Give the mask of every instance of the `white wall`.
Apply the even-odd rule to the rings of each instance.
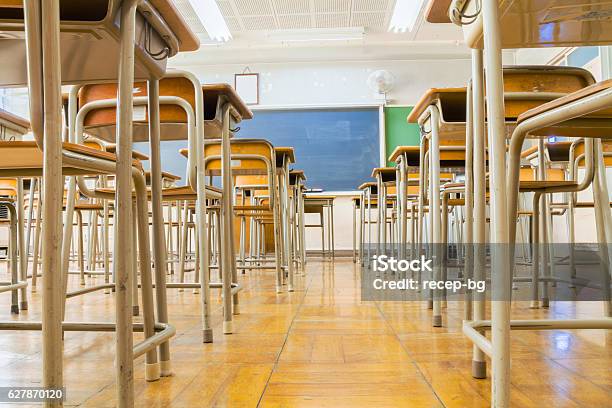
[[[388,95],[389,103],[409,105],[416,103],[425,90],[432,87],[464,86],[469,75],[470,63],[467,59],[448,60],[381,61],[377,62],[368,61],[291,63],[253,64],[248,66],[251,72],[260,74],[260,107],[272,107],[345,106],[364,104],[379,104],[380,100],[376,98],[375,93],[368,88],[366,82],[369,74],[375,70],[384,69],[390,71],[395,77],[395,87]],[[180,69],[186,69],[194,73],[204,82],[219,82],[234,83],[234,75],[245,71],[246,65],[188,65],[184,66],[174,65]]]
[[[458,58],[451,60],[435,60],[320,62],[264,63],[248,65],[249,70],[260,75],[260,106],[255,108],[293,107],[297,108],[312,107],[333,107],[363,105],[377,105],[381,102],[367,86],[368,75],[375,70],[384,69],[389,71],[394,75],[396,82],[392,91],[387,95],[388,103],[400,105],[414,105],[428,88],[437,87],[456,87],[465,85],[470,74],[470,60]],[[352,250],[352,203],[350,197],[340,196],[334,202],[335,246],[336,250]],[[180,65],[171,61],[172,67],[188,70],[196,74],[201,81],[209,83],[222,82],[233,84],[235,74],[245,71],[246,65]],[[306,231],[307,250],[321,250],[321,235],[319,229],[313,228]],[[318,223],[318,216],[313,215],[306,223]]]

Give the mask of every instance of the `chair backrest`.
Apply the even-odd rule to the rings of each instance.
[[[604,158],[604,162],[606,167],[612,167],[612,141],[606,140],[602,140],[602,150]],[[584,143],[579,143],[576,147],[574,151],[574,157],[578,157],[584,154]],[[584,157],[577,162],[578,167],[584,167],[585,163]]]
[[[546,181],[562,181],[566,180],[566,173],[564,169],[556,168],[548,168],[546,172]],[[537,180],[537,168],[529,166],[525,166],[520,168],[520,181],[533,181]]]
[[[0,196],[15,198],[17,194],[17,179],[13,178],[0,178]]]
[[[276,168],[276,162],[274,148],[268,141],[261,139],[232,139],[230,144],[231,154],[231,166],[233,175],[237,176],[244,175],[257,175],[266,176],[269,174],[275,174]],[[207,174],[214,175],[220,175],[221,167],[221,140],[209,140],[205,144],[205,158],[206,162],[205,167]]]
[[[173,77],[171,78],[162,78],[159,82],[159,92],[160,96],[174,96],[182,98],[190,104],[195,110],[195,91],[192,82],[188,79],[184,77]],[[79,108],[90,102],[108,99],[113,99],[117,97],[117,83],[103,83],[101,84],[92,84],[83,86],[79,92]],[[115,126],[116,120],[116,108],[103,108],[90,111],[85,118],[84,123],[85,127]],[[178,106],[162,104],[160,107],[160,123],[186,123],[187,119],[185,111]],[[146,82],[136,82],[134,85],[134,96],[146,96],[148,95]],[[142,122],[148,122],[148,110],[144,107],[135,108],[136,112],[142,111],[142,115],[135,114],[135,121]]]

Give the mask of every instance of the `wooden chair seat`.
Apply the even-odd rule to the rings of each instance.
[[[270,209],[269,205],[235,205],[234,208],[235,211],[269,211]]]
[[[167,181],[176,182],[176,181],[181,180],[181,177],[177,175],[164,171],[162,171],[161,174],[162,179]],[[144,172],[147,183],[150,183],[151,177],[151,172],[149,171]]]
[[[43,153],[38,147],[35,141],[0,141],[0,157],[4,158],[0,164],[0,170],[12,170],[10,171],[28,170],[32,171],[27,175],[37,175],[42,172],[43,164]],[[94,158],[116,162],[116,155],[114,154],[82,145],[65,142],[62,145],[63,150]],[[142,170],[141,162],[137,160],[133,160],[133,165]]]
[[[543,181],[537,180],[530,181],[520,181],[519,187],[519,191],[524,192],[533,192],[544,189],[554,188],[577,187],[579,184],[572,180],[566,181],[567,180],[559,181],[551,181],[547,180]]]
[[[100,204],[96,203],[85,202],[81,201],[77,201],[75,204],[74,208],[75,210],[88,211],[102,211],[104,207]]]
[[[175,201],[179,200],[194,201],[197,199],[197,193],[189,186],[180,186],[178,187],[162,188],[162,200],[167,201]],[[207,198],[211,198],[218,199],[221,194],[222,196],[222,190],[212,186],[206,186],[205,189],[206,190]],[[97,188],[95,191],[105,193],[115,193],[115,188]],[[151,189],[147,187],[147,193],[150,200],[151,197]]]
[[[148,161],[150,157],[143,153],[139,152],[135,150],[132,150],[132,157],[135,159],[142,161]],[[107,144],[104,146],[106,151],[111,153],[116,154],[116,144],[112,143],[111,144]]]
[[[573,204],[575,208],[594,208],[594,203],[592,202],[577,202]],[[612,202],[610,202],[610,207],[612,207]]]

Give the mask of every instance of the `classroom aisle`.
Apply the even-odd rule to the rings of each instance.
[[[222,336],[219,292],[215,291],[215,344],[201,344],[198,294],[169,290],[170,319],[178,328],[171,345],[175,375],[146,385],[141,363],[136,365],[135,378],[136,405],[143,407],[384,407],[489,407],[490,384],[489,380],[475,380],[470,377],[471,343],[460,335],[460,304],[449,304],[444,328],[430,328],[430,312],[419,303],[360,302],[359,268],[349,260],[338,259],[334,262],[310,260],[307,267],[307,277],[299,277],[296,293],[274,294],[273,272],[254,271],[240,277],[247,288],[241,293],[241,314],[235,319],[236,333],[228,336]],[[561,331],[513,333],[512,407],[607,407],[612,383],[612,335],[602,329],[578,332]],[[115,405],[113,358],[114,339],[112,334],[67,333],[65,343],[67,406],[110,407]],[[35,385],[40,376],[40,334],[4,332],[0,339],[0,385]],[[68,301],[67,320],[107,320],[112,318],[112,296],[98,292]],[[578,309],[558,303],[550,312],[517,308],[514,313],[520,318],[585,317],[597,314],[596,308],[582,303]],[[21,319],[39,319],[40,295],[34,294],[30,311],[21,315]],[[3,299],[2,318],[8,318],[8,306]]]

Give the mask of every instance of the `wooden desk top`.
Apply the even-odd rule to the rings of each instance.
[[[176,7],[171,0],[149,0],[149,3],[154,7],[176,37],[179,43],[180,51],[194,51],[199,49],[200,43],[199,39],[191,30]],[[0,3],[0,8],[23,8],[23,0],[2,0]],[[77,6],[84,2],[81,0],[71,0]],[[62,0],[62,6],[70,5],[71,1]]]
[[[429,106],[436,103],[441,97],[451,103],[456,102],[461,102],[463,106],[463,111],[465,111],[465,99],[467,92],[467,88],[463,87],[464,88],[432,88],[427,90],[417,103],[407,118],[408,123],[418,123],[418,119]]]
[[[204,95],[204,105],[210,104],[213,97],[216,104],[216,98],[220,96],[226,97],[232,105],[239,113],[243,120],[253,119],[253,113],[239,96],[231,85],[224,83],[220,83],[216,84],[206,84],[202,86],[202,88]],[[208,116],[206,112],[204,116]]]
[[[303,170],[290,170],[289,175],[290,179],[290,183],[291,185],[295,185],[298,180],[305,181],[306,181],[306,177]]]
[[[543,104],[535,108],[522,113],[518,118],[517,122],[519,123],[535,116],[570,103],[606,90],[612,88],[612,78],[604,81],[597,83],[562,97]],[[591,114],[588,116],[612,118],[612,112],[609,108],[605,110]]]
[[[576,47],[588,45],[599,45],[604,46],[612,44],[612,21],[609,17],[612,12],[612,5],[609,1],[583,0],[498,0],[500,5],[499,10],[499,20],[501,35],[501,46],[506,49],[548,47]],[[481,14],[474,23],[463,27],[466,45],[472,48],[483,48],[483,22]],[[469,14],[474,12],[480,2],[473,0],[468,0],[463,10]]]
[[[180,13],[171,0],[148,0],[151,4],[160,14],[178,39],[181,52],[198,50],[200,46],[200,42],[197,36],[192,31]]]
[[[565,94],[577,91],[593,83],[594,79],[591,73],[582,68],[549,66],[511,66],[503,68],[504,76],[505,108],[506,121],[514,122],[518,116],[526,111]],[[467,94],[465,88],[431,88],[423,95],[407,119],[409,123],[418,123],[418,119],[431,104],[439,104],[441,116],[445,123],[465,123],[465,107]]]
[[[391,161],[395,162],[400,155],[406,154],[412,157],[413,155],[418,160],[420,152],[420,147],[418,146],[397,146],[393,151],[389,158],[389,161]]]
[[[29,130],[30,128],[30,122],[27,120],[11,113],[5,110],[0,108],[0,120],[4,121],[9,122],[18,126]]]
[[[363,182],[358,188],[359,190],[363,190],[371,187],[375,188],[377,187],[377,183],[375,182]]]
[[[277,159],[277,163],[279,159],[285,156],[289,157],[288,158],[288,162],[289,164],[293,164],[295,163],[295,159],[294,148],[292,147],[274,147],[275,152]]]
[[[452,1],[453,0],[430,0],[427,7],[425,14],[427,22],[432,23],[452,23],[448,15],[448,10]]]
[[[460,167],[464,165],[465,161],[465,146],[453,145],[449,145],[447,146],[440,146],[440,162],[442,167]],[[407,159],[406,165],[413,167],[420,166],[420,146],[397,146],[394,150],[389,158],[390,161],[396,161],[398,157],[405,154]]]
[[[553,142],[555,143],[546,142],[545,146],[548,151],[549,157],[551,161],[556,162],[564,162],[569,160],[569,156],[570,148],[573,142],[565,141],[560,142]]]
[[[396,172],[397,171],[395,167],[385,167],[381,168],[374,168],[372,172],[371,177],[376,178],[379,174],[384,178],[392,177],[395,178]]]

